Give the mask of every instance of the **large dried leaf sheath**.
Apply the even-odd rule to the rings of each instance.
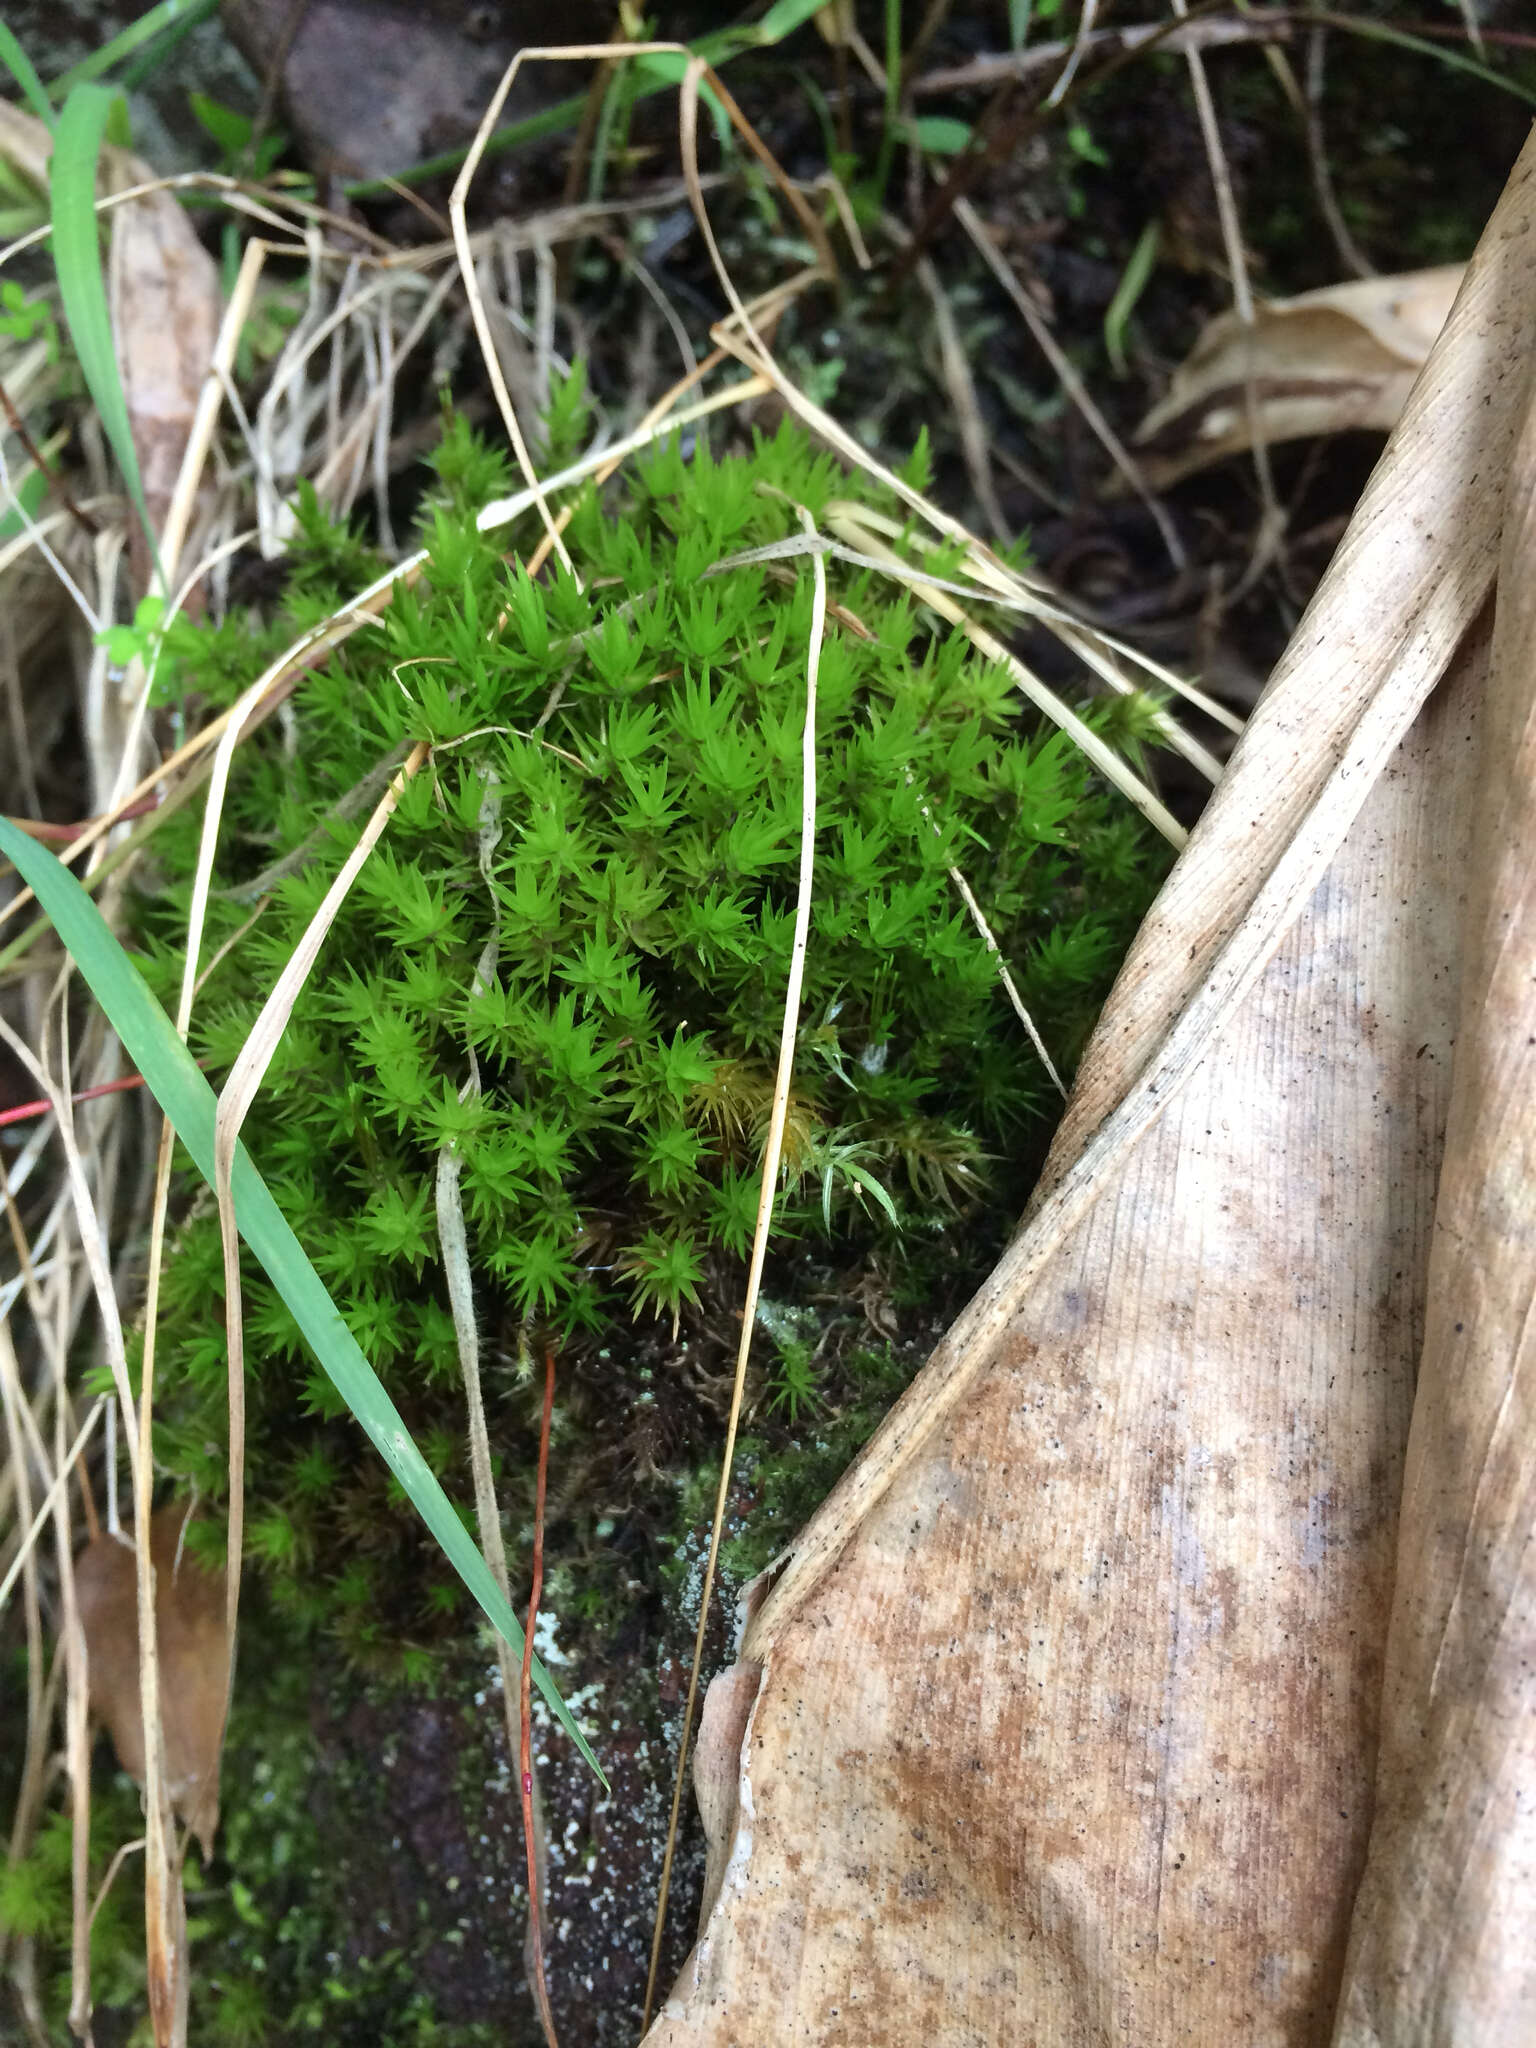
[[[1533,1184],[1533,660],[1489,686],[1488,614],[1536,324],[1536,145],[1519,162],[1446,327],[1322,587],[1114,991],[1032,1210],[998,1269],[802,1539],[746,1629],[739,1667],[707,1708],[699,1760],[718,1882],[698,1944],[649,2040],[659,2044],[1327,2043],[1426,2041],[1533,2039],[1530,1492]],[[1515,639],[1505,556],[1496,662]],[[1525,485],[1510,536],[1533,518]]]

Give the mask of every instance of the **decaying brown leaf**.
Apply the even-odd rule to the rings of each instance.
[[[189,215],[174,194],[164,190],[145,193],[113,209],[109,276],[110,307],[119,369],[151,525],[158,538],[163,532],[219,331],[222,305],[217,266],[197,238]],[[108,168],[116,190],[151,180],[145,165],[118,152]],[[136,527],[130,537],[137,587],[146,589],[151,575],[148,546]]]
[[[1454,1085],[1429,1258],[1427,1326],[1405,1476],[1369,1865],[1357,1902],[1337,2042],[1358,2048],[1410,2040],[1474,2042],[1481,2048],[1512,2048],[1536,2038],[1536,1562],[1530,1540],[1536,1521],[1536,780],[1536,409],[1530,402],[1507,493],[1490,686],[1486,696]]]
[[[1357,429],[1391,430],[1446,319],[1466,266],[1449,265],[1406,274],[1353,281],[1257,306],[1251,327],[1228,311],[1207,324],[1186,361],[1174,373],[1166,397],[1146,416],[1135,437],[1150,486],[1158,488],[1253,445],[1255,425],[1266,443]]]
[[[152,1523],[151,1553],[156,1577],[156,1604],[166,1788],[174,1809],[209,1854],[217,1825],[219,1764],[227,1670],[224,1576],[201,1567],[181,1543],[185,1506],[160,1509]],[[145,1771],[144,1723],[141,1708],[134,1553],[127,1543],[105,1532],[88,1545],[75,1562],[76,1596],[88,1654],[90,1706],[110,1733],[120,1764],[143,1787]]]
[[[1332,566],[1115,987],[1029,1215],[999,1267],[796,1546],[747,1628],[713,1720],[721,1738],[748,1705],[734,1787],[705,1769],[713,1885],[699,1941],[650,2037],[652,2043],[1080,2044],[1103,2041],[1322,2044],[1332,2037],[1361,1871],[1340,2041],[1532,2039],[1532,1617],[1529,1389],[1532,1203],[1530,877],[1536,866],[1530,707],[1485,706],[1491,591],[1536,319],[1536,141],[1520,159],[1451,314]],[[1413,1436],[1399,1560],[1396,1527],[1411,1415]],[[1383,1735],[1378,1838],[1371,1834],[1379,1730]],[[1523,912],[1525,952],[1496,942]]]
[[[186,210],[170,191],[146,192],[115,207],[111,214],[110,309],[119,370],[151,522],[157,536],[162,532],[217,339],[222,307],[217,266],[198,240]],[[52,140],[40,119],[0,101],[0,156],[46,193]],[[120,191],[155,182],[151,168],[122,149],[103,150],[106,189]],[[143,535],[131,535],[138,588],[148,587],[150,558]]]

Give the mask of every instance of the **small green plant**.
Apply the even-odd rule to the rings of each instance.
[[[123,666],[136,659],[150,667],[157,652],[162,619],[166,608],[164,599],[155,594],[140,600],[135,609],[133,623],[113,625],[98,637],[98,643],[104,647],[113,663]]]
[[[794,1429],[826,1406],[821,1393],[815,1345],[805,1338],[785,1332],[777,1341],[777,1355],[772,1374],[772,1387],[766,1403],[767,1413],[781,1415],[788,1427]]]
[[[218,169],[259,180],[269,175],[289,142],[283,131],[271,130],[259,135],[251,117],[200,92],[191,92],[188,103],[196,120],[217,146],[220,153]]]
[[[11,278],[0,282],[0,334],[24,344],[39,335],[46,342],[50,362],[56,360],[58,352],[58,331],[53,309],[46,299],[30,297],[19,283]]]

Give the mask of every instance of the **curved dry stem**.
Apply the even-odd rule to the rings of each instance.
[[[778,1064],[762,1163],[758,1213],[750,1257],[724,1449],[704,1575],[654,1927],[642,2024],[647,2027],[653,2007],[690,1739],[745,1384],[746,1371],[767,1246],[787,1118],[812,898],[816,800],[815,726],[817,681],[827,608],[824,556],[818,552],[811,556],[814,591],[807,655],[806,704],[802,736],[802,821],[796,907]],[[811,515],[802,508],[799,515],[807,535],[815,533]]]

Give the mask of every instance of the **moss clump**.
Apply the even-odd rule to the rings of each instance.
[[[797,513],[859,490],[792,430],[725,460],[667,445],[577,508],[565,538],[581,573],[532,578],[474,525],[473,509],[501,483],[492,457],[456,426],[437,457],[424,578],[299,690],[287,737],[275,722],[238,750],[204,955],[219,958],[194,1022],[193,1046],[214,1078],[228,1066],[358,831],[384,771],[418,740],[433,747],[352,892],[291,1022],[245,1135],[259,1166],[432,1464],[462,1491],[459,1366],[440,1263],[433,1187],[443,1148],[456,1151],[496,1415],[524,1416],[515,1360],[534,1323],[555,1334],[566,1360],[612,1355],[602,1396],[588,1373],[588,1417],[621,1425],[638,1383],[618,1360],[642,1347],[662,1373],[736,1299],[752,1228],[793,930],[811,578],[803,561],[728,559],[793,539]],[[820,664],[815,902],[776,1242],[781,1258],[833,1236],[855,1267],[954,1220],[1012,1214],[1049,1123],[1052,1099],[949,875],[964,871],[1050,1042],[1069,1059],[1165,864],[1161,846],[1060,735],[1027,719],[1006,675],[927,622],[898,584],[832,564],[833,614]],[[297,1614],[336,1626],[355,1649],[425,1641],[463,1620],[457,1590],[423,1552],[392,1482],[366,1455],[278,1297],[256,1272],[248,1277],[250,1552]],[[213,1501],[224,1489],[224,1356],[216,1221],[193,1206],[165,1272],[157,1455]],[[198,821],[181,817],[160,834],[156,886],[140,903],[150,973],[167,995],[177,978]],[[280,637],[332,606],[371,566],[312,506],[305,509]],[[217,700],[249,676],[231,626],[176,630],[169,652],[183,684]],[[1144,736],[1151,707],[1137,699],[1089,714],[1122,741]],[[528,1485],[523,1447],[502,1477],[514,1516]],[[563,394],[555,438],[578,432],[579,390]]]

